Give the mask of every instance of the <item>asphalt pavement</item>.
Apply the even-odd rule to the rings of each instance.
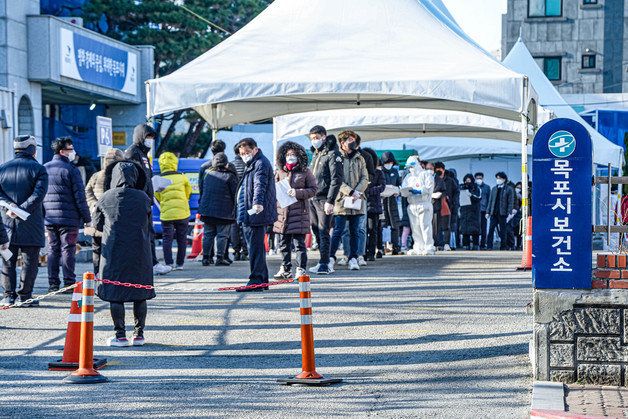
[[[530,273],[514,272],[521,259],[521,252],[465,252],[457,251],[428,256],[387,256],[355,272],[340,266],[333,276],[312,276],[312,299],[317,371],[325,376],[344,379],[343,383],[328,387],[281,386],[275,381],[301,372],[298,284],[278,285],[265,292],[245,293],[196,290],[245,284],[249,262],[236,262],[230,267],[202,267],[199,262],[186,262],[185,269],[156,279],[156,285],[178,289],[158,292],[156,298],[149,301],[145,347],[109,348],[104,343],[114,333],[107,303],[95,299],[94,356],[108,358],[108,366],[100,371],[110,382],[94,385],[68,385],[61,382],[68,373],[47,371],[47,362],[61,357],[69,310],[70,295],[58,295],[42,301],[40,308],[16,308],[0,312],[0,417],[92,416],[113,417],[198,417],[221,416],[254,417],[353,416],[416,417],[527,417],[532,385],[528,349],[533,319],[524,310],[532,295]],[[46,269],[41,267],[35,290],[37,295],[47,291]],[[132,335],[132,308],[127,304],[127,337]],[[269,257],[271,275],[279,269],[279,257]],[[91,266],[80,263],[76,272],[86,272]]]

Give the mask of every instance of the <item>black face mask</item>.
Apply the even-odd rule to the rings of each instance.
[[[443,175],[444,172],[441,170],[436,170],[436,173],[439,177]]]
[[[358,144],[355,142],[351,142],[353,143],[348,143],[347,147],[352,151],[353,151],[357,150]]]

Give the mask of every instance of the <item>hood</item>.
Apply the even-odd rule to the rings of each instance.
[[[128,163],[122,163],[118,164],[113,168],[111,180],[111,186],[115,188],[121,187],[126,188],[135,188],[139,177],[139,173],[135,165]]]
[[[160,155],[158,160],[160,169],[162,173],[166,172],[177,171],[178,165],[178,159],[175,154],[169,152],[165,152]]]
[[[393,153],[389,151],[387,151],[383,153],[381,158],[382,164],[391,163],[396,164],[394,165],[398,164],[397,160],[395,158]]]
[[[124,159],[124,154],[121,149],[114,148],[110,148],[106,153],[104,157],[104,164],[103,168],[105,169],[110,165],[116,161],[119,161]]]
[[[473,175],[470,173],[469,173],[465,175],[463,179],[463,183],[468,179],[472,180],[471,181],[471,183],[475,183],[475,179]]]
[[[155,130],[150,126],[146,124],[140,124],[135,127],[133,135],[133,144],[140,147],[145,153],[149,150],[144,145],[144,140],[147,136],[152,135],[157,137]]]
[[[122,169],[117,169],[121,164],[126,166],[131,165],[135,167],[137,173],[133,188],[143,190],[145,186],[147,181],[145,172],[140,164],[132,160],[120,160],[114,162],[108,166],[105,170],[104,190],[106,191],[112,188],[114,188],[117,182],[114,182],[113,175],[114,171]],[[119,177],[118,181],[122,180]]]
[[[283,170],[286,164],[285,156],[288,151],[292,150],[296,153],[298,160],[298,166],[297,171],[304,171],[308,166],[308,157],[305,148],[300,145],[296,143],[291,141],[287,141],[280,146],[277,153],[277,167]]]
[[[375,168],[380,165],[381,165],[381,162],[377,154],[373,149],[369,148],[364,148],[362,149],[366,152],[371,156],[374,168],[373,167],[373,171],[375,171]]]

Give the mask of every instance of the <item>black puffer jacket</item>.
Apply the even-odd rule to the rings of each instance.
[[[203,216],[223,220],[227,223],[235,221],[235,209],[238,184],[237,173],[229,166],[228,168],[220,167],[210,169],[204,173],[203,178],[199,178],[199,186],[203,185],[204,192],[199,199],[199,208],[198,212]]]
[[[152,171],[152,166],[147,154],[150,149],[145,146],[144,143],[145,138],[150,135],[156,136],[154,129],[148,125],[144,124],[140,124],[135,127],[133,135],[133,144],[125,151],[124,158],[128,160],[132,160],[140,164],[148,181],[145,184],[143,189],[152,202],[154,196],[154,192],[151,179],[153,174]]]
[[[239,182],[241,181],[244,175],[244,173],[246,169],[246,165],[242,159],[238,154],[234,159],[231,163],[231,164],[235,170],[237,175],[238,181]]]
[[[94,217],[96,229],[103,232],[100,268],[100,277],[109,280],[145,285],[153,285],[151,242],[149,230],[152,222],[151,201],[143,191],[147,180],[141,167],[133,162],[120,161],[111,165],[109,182],[112,188],[106,191],[97,202]],[[111,302],[126,302],[146,300],[156,297],[154,289],[146,289],[117,286],[112,284],[99,283],[97,295],[102,299]]]
[[[45,236],[43,210],[43,201],[48,189],[48,175],[45,168],[26,152],[21,151],[16,153],[16,157],[0,166],[0,201],[4,201],[9,204],[14,203],[31,215],[24,221],[18,218],[12,218],[7,215],[5,210],[0,210],[4,224],[10,238],[11,244],[15,245],[45,247]]]
[[[366,192],[367,198],[367,213],[381,214],[383,210],[381,194],[384,190],[386,186],[385,178],[383,172],[379,169],[375,169],[374,177],[372,182],[370,182],[369,186]]]
[[[310,170],[316,179],[318,191],[314,198],[324,200],[333,205],[343,182],[343,159],[338,149],[336,138],[332,135],[328,135],[325,143],[320,150],[312,149],[313,155],[310,164]]]
[[[399,228],[400,224],[399,213],[397,201],[397,197],[391,196],[389,197],[383,198],[383,210],[386,220],[386,224],[395,229]],[[386,185],[390,185],[399,187],[401,184],[401,177],[397,169],[393,168],[388,170],[383,166],[382,171],[385,177]],[[397,164],[397,162],[392,152],[387,151],[382,154],[382,164],[390,163]]]
[[[207,172],[212,169],[213,165],[213,159],[203,163],[199,170],[198,180],[199,194],[199,200],[202,199],[204,188],[203,182],[201,182]],[[237,175],[236,167],[230,163],[229,166],[229,170]],[[238,181],[241,179],[239,176]],[[242,173],[242,175],[244,171],[244,167]]]
[[[471,183],[463,183],[460,187],[460,193],[465,194],[470,193],[471,205],[460,206],[460,212],[459,229],[461,234],[466,235],[474,235],[481,234],[481,191],[479,187],[475,182],[473,175],[469,174],[465,176],[464,181],[468,178],[471,180]]]

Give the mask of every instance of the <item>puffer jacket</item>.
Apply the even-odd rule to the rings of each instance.
[[[147,154],[150,149],[145,146],[144,143],[145,138],[150,135],[156,136],[154,129],[148,125],[144,124],[140,124],[135,127],[133,135],[133,144],[125,152],[123,157],[127,160],[133,160],[141,165],[148,180],[144,185],[144,192],[147,194],[151,201],[153,200],[154,192],[151,180],[152,176],[152,165]]]
[[[383,198],[383,211],[385,215],[386,224],[391,226],[393,228],[399,228],[400,224],[400,220],[397,199],[394,195],[389,197]],[[385,177],[386,185],[390,185],[399,187],[401,184],[401,179],[398,170],[393,167],[390,171],[383,167],[382,171]]]
[[[44,166],[39,163],[27,152],[18,151],[14,159],[0,165],[0,201],[16,205],[30,214],[27,220],[9,217],[5,210],[0,210],[5,227],[12,245],[45,247],[45,235],[43,211],[43,201],[48,189],[48,175]]]
[[[80,173],[76,167],[70,163],[67,157],[60,155],[55,155],[52,160],[44,165],[48,173],[49,179],[48,191],[44,199],[45,223],[48,226],[66,226],[80,228],[82,224],[91,222],[91,216],[85,194],[85,188]]]
[[[199,185],[203,184],[204,189],[204,193],[200,198],[198,212],[203,216],[228,221],[234,221],[235,215],[236,196],[238,185],[237,174],[230,168],[212,168],[204,174],[203,178],[199,180]]]
[[[238,223],[250,226],[270,226],[277,220],[276,193],[272,165],[269,160],[265,157],[261,150],[259,150],[247,165],[241,184],[240,191],[238,197]],[[250,215],[247,211],[252,209],[253,205],[261,205],[263,209],[262,213]]]
[[[199,200],[201,199],[204,192],[204,187],[203,182],[201,182],[207,172],[213,168],[212,158],[206,162],[201,165],[198,176]],[[231,163],[229,165],[229,170],[235,173],[237,172],[237,168]],[[241,179],[241,175],[238,175],[238,181],[242,180]],[[244,164],[244,163],[240,157],[240,161]],[[244,169],[243,167],[242,172],[243,176]]]
[[[115,161],[123,160],[124,156],[123,152],[119,149],[115,148],[110,148],[107,152],[104,158],[103,169],[95,173],[90,179],[85,189],[86,199],[91,211],[94,211],[96,203],[105,191],[104,187],[105,175],[105,169]]]
[[[334,204],[343,181],[343,159],[338,149],[336,138],[330,134],[326,139],[325,143],[319,151],[311,147],[313,154],[310,164],[310,169],[316,180],[318,191],[315,197],[316,199],[325,200],[326,203]]]
[[[155,192],[155,198],[161,203],[160,214],[161,221],[168,221],[189,219],[191,215],[189,205],[189,201],[191,194],[191,185],[187,177],[183,174],[176,171],[178,167],[178,159],[172,152],[163,152],[159,158],[159,166],[162,172],[160,176],[172,180],[173,183],[160,192]]]
[[[364,215],[366,212],[366,196],[364,195],[369,183],[369,178],[365,160],[359,152],[355,151],[350,158],[344,150],[341,152],[343,163],[343,181],[335,201],[334,208],[334,215]],[[344,207],[344,198],[350,196],[353,191],[359,192],[361,196],[361,210],[348,209]]]
[[[367,212],[375,214],[382,214],[383,210],[381,194],[384,190],[386,186],[385,178],[383,172],[379,169],[375,169],[373,180],[369,185],[367,192]]]
[[[487,213],[493,216],[501,216],[506,217],[511,214],[514,207],[514,189],[508,185],[503,185],[500,187],[495,185],[492,189],[487,210]],[[497,197],[499,194],[499,214],[495,213]]]
[[[236,172],[238,181],[239,183],[242,179],[246,168],[246,165],[242,159],[239,155],[236,155],[234,159],[231,163]]]
[[[280,234],[308,234],[310,231],[310,208],[309,199],[315,195],[318,189],[315,177],[307,166],[308,158],[305,150],[301,147],[295,149],[299,160],[297,165],[292,170],[288,170],[285,165],[285,152],[288,150],[282,150],[285,144],[279,149],[277,167],[279,167],[275,176],[275,183],[287,178],[290,184],[295,191],[296,202],[287,207],[281,208],[277,203],[277,208],[278,218],[273,227],[274,232]]]
[[[466,194],[470,193],[470,197],[471,205],[460,206],[460,222],[459,226],[460,234],[471,235],[481,234],[481,191],[478,185],[473,182],[471,183],[465,183],[460,186],[461,190],[461,194]]]

